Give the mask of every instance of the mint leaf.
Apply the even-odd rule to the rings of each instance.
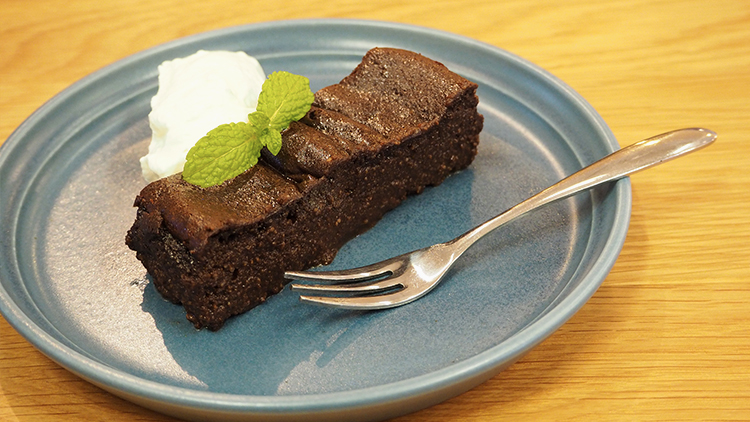
[[[281,148],[282,144],[282,137],[280,132],[273,130],[269,129],[264,130],[259,139],[262,144],[274,155],[278,154]]]
[[[262,131],[264,129],[269,127],[270,123],[269,117],[266,114],[259,111],[255,111],[248,115],[248,124],[258,128]]]
[[[256,164],[263,145],[258,140],[259,134],[264,128],[248,123],[241,122],[221,125],[211,131],[191,148],[187,155],[182,175],[183,179],[190,183],[203,187],[214,186],[238,175]]]
[[[270,121],[268,117],[264,112],[256,111],[248,115],[248,119],[249,123],[259,128],[258,136],[258,140],[262,145],[266,147],[275,155],[280,151],[282,139],[280,132],[270,129],[269,125]]]
[[[264,83],[259,98],[257,110],[264,113],[269,117],[271,130],[281,131],[287,128],[291,122],[301,119],[309,110],[314,98],[309,86],[309,81],[306,77],[281,71],[272,73]]]
[[[291,122],[301,119],[310,109],[314,96],[309,87],[309,79],[286,72],[273,72],[263,84],[258,103],[257,111],[249,114],[247,122],[231,123],[222,125],[212,130],[192,147],[188,153],[182,175],[185,181],[204,188],[220,184],[242,173],[257,163],[261,151],[264,146],[275,156],[280,150],[282,145],[281,131],[287,128]]]

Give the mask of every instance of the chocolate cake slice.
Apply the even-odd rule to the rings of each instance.
[[[292,123],[282,135],[283,145],[278,155],[264,154],[258,164],[235,178],[215,187],[201,188],[185,182],[179,174],[152,182],[136,197],[137,217],[125,240],[152,277],[154,285],[165,298],[184,307],[188,318],[197,328],[219,329],[229,317],[248,311],[284,288],[283,271],[300,270],[331,262],[342,244],[373,226],[390,209],[427,186],[440,184],[449,174],[469,166],[476,154],[483,118],[477,111],[476,84],[448,70],[445,66],[416,53],[398,49],[378,48],[369,51],[355,70],[339,83],[317,91],[312,108],[301,121]]]

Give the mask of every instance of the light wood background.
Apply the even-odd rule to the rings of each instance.
[[[583,0],[570,1],[518,0],[347,1],[329,0],[324,2],[231,0],[192,1],[166,0],[0,0],[0,142],[49,98],[84,76],[127,55],[183,36],[234,25],[291,18],[338,17],[386,20],[437,28],[484,41],[521,56],[549,70],[577,90],[602,114],[622,145],[678,127],[703,126],[719,132],[719,141],[708,149],[632,177],[634,203],[628,237],[614,269],[588,304],[555,334],[511,368],[469,392],[434,407],[400,418],[399,422],[435,421],[570,420],[750,420],[750,63],[750,1]],[[114,397],[63,370],[32,347],[0,317],[0,421],[169,421],[174,420]]]

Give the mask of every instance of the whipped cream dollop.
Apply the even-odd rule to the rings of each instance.
[[[143,177],[150,182],[182,171],[187,153],[194,144],[211,130],[222,124],[234,122],[247,121],[248,114],[256,110],[259,95],[266,77],[260,63],[254,58],[243,52],[217,51],[207,51],[201,50],[190,56],[163,62],[158,68],[158,91],[151,101],[152,110],[149,115],[149,122],[152,132],[152,138],[147,155],[140,159]]]

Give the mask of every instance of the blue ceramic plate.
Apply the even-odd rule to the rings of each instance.
[[[370,231],[345,245],[332,266],[338,268],[365,264],[456,236],[619,146],[604,122],[581,97],[549,73],[509,53],[477,41],[429,29],[390,23],[341,20],[309,20],[276,22],[231,28],[181,39],[124,59],[83,79],[50,100],[17,129],[0,149],[0,309],[10,324],[45,354],[72,372],[117,395],[147,407],[186,419],[261,420],[381,420],[424,408],[468,390],[500,372],[556,330],[589,299],[609,272],[625,240],[631,201],[628,179],[549,206],[501,229],[472,248],[436,290],[413,304],[391,310],[367,313],[327,309],[299,303],[297,295],[287,289],[258,308],[233,319],[219,332],[197,331],[185,320],[182,308],[164,301],[149,283],[145,270],[124,243],[125,234],[135,217],[132,201],[144,184],[137,159],[147,151],[149,101],[157,89],[157,65],[165,60],[188,55],[199,49],[245,50],[259,59],[267,72],[284,70],[309,76],[314,90],[336,82],[349,73],[372,46],[395,46],[420,52],[479,84],[480,111],[486,117],[478,157],[471,167],[406,202]]]

